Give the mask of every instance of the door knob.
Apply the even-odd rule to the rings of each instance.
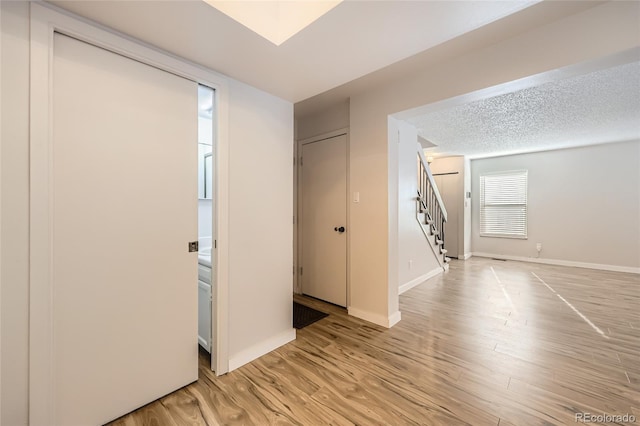
[[[345,232],[345,227],[343,226],[339,227],[335,227],[334,230],[337,232],[341,233]]]

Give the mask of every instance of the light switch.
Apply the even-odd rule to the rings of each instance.
[[[359,203],[360,199],[360,197],[359,192],[354,192],[353,195],[353,202],[355,203]]]

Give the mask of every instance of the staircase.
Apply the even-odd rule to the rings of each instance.
[[[416,204],[417,204],[416,215],[418,221],[424,234],[430,243],[430,246],[440,265],[446,270],[448,270],[450,258],[446,256],[447,251],[444,246],[445,226],[447,219],[447,213],[436,184],[423,152],[422,146],[418,144],[417,162],[418,164],[418,180]]]

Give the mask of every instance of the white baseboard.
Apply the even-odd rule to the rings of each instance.
[[[462,258],[459,258],[459,260],[467,260],[472,257],[473,253],[469,252],[470,253],[465,253]]]
[[[386,328],[390,328],[396,324],[401,321],[401,313],[402,312],[398,311],[388,317],[351,307],[348,307],[348,314],[355,317],[372,323]]]
[[[398,295],[402,294],[407,291],[416,286],[433,277],[438,275],[444,271],[442,267],[437,267],[431,271],[416,278],[406,283],[399,286]]]
[[[200,336],[198,336],[198,341],[201,347],[202,346],[207,352],[211,353],[211,349],[208,344],[207,341]]]
[[[516,256],[478,252],[473,252],[471,255],[481,257],[508,260],[545,264],[592,269],[609,271],[631,273],[640,274],[640,268],[615,265],[600,264],[553,259],[539,258]]]
[[[296,330],[292,328],[281,333],[280,333],[246,349],[237,354],[230,357],[229,362],[229,372],[234,370],[268,353],[296,339]]]
[[[390,328],[392,327],[401,321],[401,312],[399,311],[397,311],[389,317],[388,322],[388,328]]]

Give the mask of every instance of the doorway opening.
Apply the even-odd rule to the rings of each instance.
[[[300,157],[298,163],[298,267],[299,288],[302,294],[342,307],[348,307],[348,209],[348,132],[338,131],[298,142],[298,150]]]
[[[214,331],[215,304],[215,271],[216,267],[213,254],[216,245],[214,219],[215,206],[214,183],[215,169],[214,128],[215,90],[199,83],[198,88],[198,201],[198,314],[198,343],[203,350],[210,354],[211,366],[213,370],[216,365],[216,348]]]
[[[29,419],[36,424],[75,423],[104,424],[198,379],[198,260],[198,168],[198,81],[210,89],[210,114],[211,154],[203,158],[203,170],[211,197],[211,284],[216,320],[211,319],[210,351],[214,353],[216,375],[228,372],[227,290],[228,286],[228,156],[228,88],[223,77],[36,3],[32,5],[30,18],[31,40],[30,142],[29,167],[30,230],[29,277],[29,331],[31,346],[38,344],[38,350],[29,352],[30,382],[39,384],[29,396]],[[87,99],[100,99],[95,108],[86,108]],[[106,46],[122,46],[116,53]],[[97,405],[85,401],[104,401]],[[94,369],[99,364],[109,368]]]

